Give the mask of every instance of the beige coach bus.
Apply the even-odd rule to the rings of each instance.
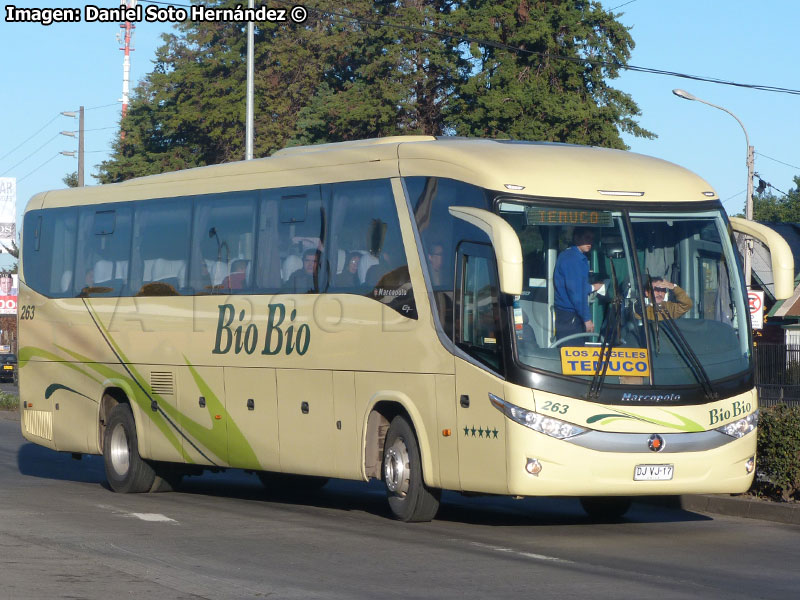
[[[48,192],[32,197],[25,211],[19,297],[19,369],[22,435],[32,442],[73,455],[103,454],[109,485],[117,492],[154,492],[203,469],[238,468],[257,472],[266,485],[321,485],[329,478],[384,481],[392,514],[405,521],[429,520],[436,515],[442,490],[522,496],[578,496],[591,516],[620,516],[638,495],[741,492],[750,486],[755,468],[757,409],[747,296],[731,230],[742,230],[771,246],[776,296],[792,295],[792,257],[782,239],[763,226],[726,217],[717,195],[703,179],[673,164],[627,152],[570,145],[417,136],[291,148],[262,159],[145,177],[118,184]],[[593,329],[566,335],[556,329],[554,267],[578,227],[594,234],[588,257],[591,281],[601,284],[588,298]],[[654,298],[665,281],[683,291],[684,314],[670,315]]]

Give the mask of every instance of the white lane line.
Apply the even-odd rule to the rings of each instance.
[[[491,545],[478,542],[470,542],[471,545],[497,552],[505,553],[540,561],[547,561],[568,564],[576,564],[572,561],[550,556],[527,552],[520,551],[509,548]]]

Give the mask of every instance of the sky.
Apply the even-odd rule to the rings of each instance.
[[[117,134],[121,107],[123,53],[116,37],[121,31],[118,23],[61,23],[48,26],[5,22],[6,8],[10,3],[20,8],[53,7],[84,9],[92,0],[35,1],[3,2],[0,38],[0,177],[17,177],[18,229],[29,197],[41,191],[66,187],[61,178],[77,169],[77,158],[60,155],[60,151],[77,151],[77,139],[58,134],[62,131],[78,131],[78,120],[58,114],[85,106],[85,185],[95,185],[96,166],[108,157],[112,141]],[[677,163],[704,177],[718,194],[729,214],[743,212],[747,179],[745,134],[734,118],[724,112],[701,103],[684,100],[671,93],[680,87],[697,97],[730,110],[743,122],[755,151],[755,171],[778,190],[787,192],[800,172],[800,95],[755,90],[670,76],[625,71],[610,85],[631,95],[640,108],[639,125],[659,136],[652,140],[623,136],[631,150]],[[800,3],[796,0],[766,0],[757,4],[747,0],[602,0],[603,6],[622,14],[619,20],[629,28],[636,44],[628,64],[740,83],[800,90],[800,73],[797,66],[797,25],[800,21]],[[136,23],[131,61],[131,90],[152,68],[156,49],[161,43],[161,34],[172,31],[171,23]],[[117,0],[93,0],[97,7],[118,7]],[[0,269],[11,263],[9,255],[0,255]]]

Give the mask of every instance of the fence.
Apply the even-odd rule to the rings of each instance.
[[[800,406],[800,345],[774,344],[757,344],[754,349],[755,369],[755,381],[759,396],[759,406],[771,406],[781,403]]]

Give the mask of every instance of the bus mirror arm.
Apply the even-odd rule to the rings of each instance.
[[[512,227],[498,215],[482,209],[460,206],[450,206],[449,210],[450,214],[477,227],[487,234],[491,241],[496,256],[500,289],[504,293],[514,295],[520,295],[522,291],[522,252],[518,236]]]
[[[757,239],[769,248],[770,252],[775,294],[777,300],[790,298],[794,292],[794,262],[791,250],[785,239],[772,229],[759,223],[736,217],[730,217],[731,226],[734,231]]]

